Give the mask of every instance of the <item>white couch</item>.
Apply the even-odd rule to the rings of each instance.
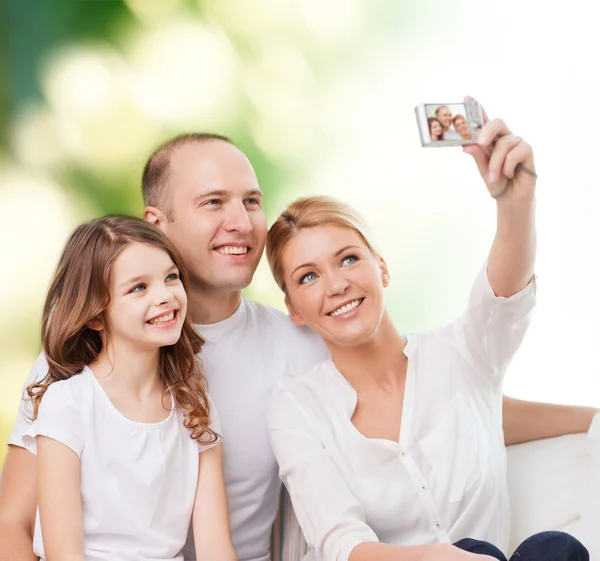
[[[512,446],[508,448],[508,475],[512,517],[511,523],[510,549],[511,553],[528,536],[544,530],[562,530],[570,533],[582,541],[590,551],[592,561],[600,561],[600,414],[595,417],[588,434],[570,435]],[[307,547],[290,505],[285,490],[282,495],[280,512],[276,521],[273,542],[273,561],[299,561],[306,552]]]

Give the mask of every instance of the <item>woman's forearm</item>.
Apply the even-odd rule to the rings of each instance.
[[[535,199],[532,192],[530,198],[499,200],[497,204],[497,230],[488,260],[488,279],[496,296],[509,297],[523,289],[530,281],[534,273],[537,244],[535,221]]]
[[[567,434],[583,433],[587,432],[594,417],[600,410],[592,407],[560,405],[519,400],[504,396],[503,401],[503,425],[505,442],[507,446],[535,440],[560,436]]]
[[[349,556],[349,561],[372,561],[376,559],[378,561],[462,561],[473,558],[473,554],[468,554],[464,551],[449,544],[430,544],[415,546],[402,546],[387,544],[376,542],[364,542],[354,547]]]

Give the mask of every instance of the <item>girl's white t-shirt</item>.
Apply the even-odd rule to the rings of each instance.
[[[66,445],[80,457],[85,559],[89,561],[136,561],[183,560],[181,550],[185,543],[194,505],[199,465],[199,453],[218,443],[204,445],[193,440],[183,423],[183,412],[174,407],[166,419],[157,423],[143,423],[129,420],[116,409],[88,367],[67,380],[52,383],[42,398],[37,419],[31,425],[25,439],[26,448],[35,454],[37,434],[49,437]],[[38,510],[34,536],[34,553],[45,560]],[[221,434],[214,405],[211,400],[211,428]]]

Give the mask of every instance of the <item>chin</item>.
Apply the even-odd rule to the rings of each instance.
[[[233,275],[229,278],[222,278],[217,280],[213,285],[217,290],[222,291],[226,291],[231,292],[241,290],[247,288],[251,283],[253,279],[254,271],[253,271],[246,274],[233,276]]]

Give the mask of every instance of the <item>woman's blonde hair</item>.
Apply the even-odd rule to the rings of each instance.
[[[266,252],[269,265],[276,282],[282,290],[286,293],[282,260],[283,253],[285,248],[292,238],[302,230],[313,227],[331,225],[349,229],[355,231],[365,243],[374,256],[379,255],[374,246],[371,234],[359,213],[350,206],[333,198],[325,196],[312,196],[298,199],[293,202],[284,210],[271,227],[268,233],[266,245]]]

